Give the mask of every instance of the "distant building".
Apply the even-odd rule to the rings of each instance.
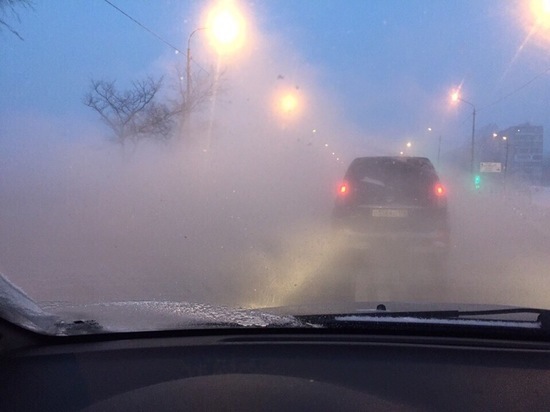
[[[541,183],[543,174],[543,126],[534,126],[527,123],[521,125],[510,127],[497,133],[498,137],[501,142],[500,148],[500,156],[502,164],[507,166],[507,170],[506,174],[509,179],[514,179],[523,181],[537,185]],[[500,140],[505,136],[507,140]]]
[[[543,160],[544,149],[543,144],[543,126],[536,126],[526,123],[500,130],[496,124],[489,124],[476,130],[474,170],[484,174],[483,179],[486,186],[499,186],[505,182],[522,185],[539,185],[543,184],[550,185],[550,159]],[[465,145],[445,154],[444,159],[445,163],[464,170],[469,170],[471,157],[469,136]],[[501,166],[496,169],[491,166]]]

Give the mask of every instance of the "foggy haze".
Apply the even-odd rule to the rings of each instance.
[[[273,90],[298,89],[295,84],[278,78],[281,68],[287,65],[281,52],[277,67],[273,65],[274,56],[264,60],[257,54],[248,65],[224,80],[229,85],[228,92],[221,92],[206,110],[193,115],[193,124],[181,132],[181,140],[164,145],[144,142],[136,147],[120,147],[109,142],[96,131],[82,130],[77,137],[53,121],[32,118],[18,119],[20,125],[12,128],[10,155],[2,167],[3,234],[2,270],[35,299],[91,301],[126,299],[192,299],[235,302],[241,294],[249,299],[271,293],[260,289],[289,281],[302,266],[326,259],[325,240],[336,185],[351,157],[340,150],[337,156],[332,154],[339,144],[344,148],[349,134],[327,107],[323,107],[322,94],[314,91],[312,81],[300,87],[310,100],[306,124],[316,128],[298,127],[292,113],[278,113]],[[270,285],[265,285],[266,276],[272,276]],[[283,269],[292,273],[273,273]],[[290,244],[297,249],[289,254]],[[280,259],[292,261],[281,264]]]
[[[169,144],[143,142],[136,146],[119,147],[108,140],[109,133],[80,100],[89,80],[82,74],[81,90],[71,91],[76,98],[61,115],[2,108],[2,159],[0,170],[0,271],[37,301],[90,302],[137,300],[168,300],[215,303],[250,307],[273,306],[304,302],[318,293],[317,289],[337,281],[342,271],[359,269],[356,300],[397,300],[486,303],[548,306],[549,285],[544,276],[550,266],[548,248],[550,233],[536,219],[527,193],[487,196],[468,192],[467,174],[443,162],[437,170],[449,193],[452,250],[444,288],[429,279],[419,287],[408,263],[389,249],[384,257],[392,263],[373,268],[345,255],[340,241],[332,236],[330,221],[337,186],[350,162],[358,156],[397,154],[411,135],[372,135],[350,118],[349,101],[344,102],[329,72],[309,64],[303,54],[286,39],[257,31],[254,46],[239,58],[216,61],[213,67],[220,75],[217,93],[204,109],[191,114],[191,119]],[[393,86],[404,88],[409,107],[419,106],[417,113],[392,107],[383,87],[371,81],[365,89],[371,92],[353,106],[371,109],[388,123],[388,130],[417,130],[432,109],[439,117],[432,122],[452,130],[441,118],[447,109],[433,102],[424,106],[434,93],[405,75]],[[407,154],[430,157],[435,164],[435,137],[424,133]],[[162,76],[173,71],[173,60],[163,54],[147,67]],[[280,109],[280,98],[290,92],[298,101],[293,109]],[[195,61],[208,60],[200,51],[205,39],[195,38]],[[444,150],[462,145],[447,134]],[[459,126],[469,131],[469,116]],[[385,107],[376,107],[379,100],[386,101]],[[211,70],[192,65],[194,71]]]

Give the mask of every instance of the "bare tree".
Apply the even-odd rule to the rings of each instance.
[[[190,120],[188,115],[199,110],[206,104],[210,102],[216,94],[220,92],[220,79],[223,73],[213,78],[208,72],[195,78],[188,94],[181,71],[176,69],[177,76],[176,95],[174,99],[167,99],[167,104],[158,102],[159,92],[162,86],[163,79],[155,80],[149,76],[145,80],[133,82],[130,89],[121,91],[116,88],[115,81],[97,80],[92,80],[89,91],[84,96],[83,103],[97,112],[104,123],[110,128],[114,135],[114,141],[122,145],[129,143],[135,144],[144,139],[150,139],[160,141],[167,141],[174,135],[176,123],[182,125]]]
[[[173,112],[165,104],[159,103],[154,100],[162,85],[162,78],[158,80],[148,77],[144,80],[132,82],[132,88],[120,92],[115,86],[115,81],[99,80],[101,81],[92,80],[89,91],[84,97],[84,104],[95,110],[100,116],[102,120],[114,133],[114,140],[122,146],[131,141],[135,146],[141,140],[149,138],[157,140],[168,140],[172,129],[172,120]]]
[[[221,93],[221,80],[225,72],[218,73],[215,77],[208,72],[204,71],[194,76],[192,84],[188,86],[184,81],[185,77],[183,71],[177,66],[175,70],[178,79],[176,88],[178,92],[177,98],[172,101],[172,109],[175,114],[180,115],[183,120],[191,113],[199,110],[206,104],[212,101],[216,94]],[[186,91],[189,86],[189,93]],[[211,72],[215,72],[212,68]]]
[[[18,21],[20,21],[19,15],[16,9],[18,5],[27,8],[33,8],[33,0],[0,0],[0,29],[5,28],[20,39],[20,40],[24,40],[22,36],[6,21],[6,16],[10,15]]]

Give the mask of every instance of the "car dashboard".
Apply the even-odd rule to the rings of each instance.
[[[406,333],[367,333],[354,330],[244,328],[93,335],[70,337],[47,337],[33,334],[3,321],[1,325],[0,411],[61,411],[218,410],[222,411],[279,410],[402,411],[411,410],[544,410],[550,405],[550,345],[544,341],[502,340],[444,336],[416,336]]]

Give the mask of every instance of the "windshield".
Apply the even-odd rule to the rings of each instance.
[[[511,306],[550,309],[550,151],[548,105],[550,98],[550,15],[544,1],[468,0],[457,2],[419,0],[365,1],[170,1],[138,2],[126,0],[62,1],[0,1],[0,271],[7,282],[48,312],[71,313],[100,323],[108,321],[107,306],[123,317],[116,321],[132,330],[132,304],[149,302],[145,310],[165,301],[179,304],[178,308],[222,308],[234,310],[281,308],[285,315],[293,315],[297,306],[316,304],[317,311],[331,312],[337,302],[375,308],[377,302]],[[227,312],[216,310],[216,323]]]

